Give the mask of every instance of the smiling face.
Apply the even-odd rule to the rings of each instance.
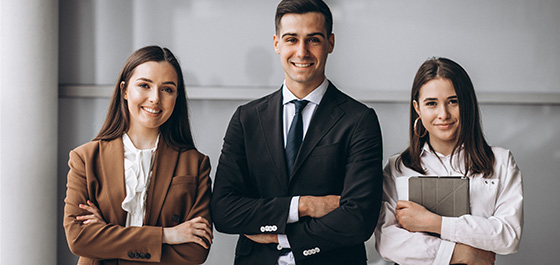
[[[298,97],[302,98],[311,92],[323,82],[325,75],[325,67],[328,54],[332,52],[334,47],[334,35],[327,36],[325,25],[325,18],[321,13],[315,12],[308,12],[310,13],[298,14],[292,13],[286,14],[282,17],[278,31],[273,38],[275,52],[280,55],[281,63],[285,73],[286,86]]]
[[[449,154],[456,144],[460,126],[460,113],[457,95],[452,82],[446,78],[437,78],[428,82],[421,87],[418,96],[418,101],[412,101],[417,114],[421,117],[422,124],[429,133],[429,141],[434,150],[445,155]]]
[[[124,93],[124,98],[127,102],[130,119],[130,126],[127,132],[139,133],[143,134],[147,132],[155,133],[159,133],[159,127],[167,121],[173,112],[177,96],[177,89],[178,79],[176,71],[170,63],[164,61],[160,62],[149,61],[139,65],[135,69],[130,79]],[[126,85],[122,81],[121,86]]]

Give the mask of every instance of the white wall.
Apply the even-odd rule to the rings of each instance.
[[[425,59],[434,55],[450,57],[464,66],[471,76],[479,94],[500,93],[505,99],[514,91],[517,98],[514,103],[482,104],[483,125],[489,142],[512,150],[525,178],[525,229],[519,253],[498,258],[498,264],[526,264],[530,262],[551,263],[556,260],[554,247],[560,234],[555,221],[560,219],[560,214],[556,210],[560,197],[555,190],[560,186],[560,141],[555,139],[560,131],[560,102],[523,104],[523,92],[529,97],[543,93],[557,99],[560,94],[560,33],[555,25],[560,25],[560,2],[555,0],[524,1],[520,0],[474,1],[379,1],[355,0],[351,1],[328,1],[334,15],[335,51],[329,58],[327,74],[339,87],[358,99],[368,95],[366,103],[378,112],[384,136],[384,158],[402,150],[407,144],[408,105],[404,102],[416,70]],[[276,88],[284,78],[277,56],[272,49],[273,20],[276,1],[176,0],[155,1],[141,0],[110,0],[84,1],[60,0],[60,24],[59,79],[61,84],[109,85],[113,84],[127,56],[136,49],[149,44],[168,46],[181,60],[188,87],[204,88],[219,87],[239,94],[239,88]],[[79,97],[62,94],[59,103],[58,205],[61,218],[66,179],[68,150],[94,137],[103,122],[108,103],[108,97]],[[220,100],[197,98],[190,101],[191,121],[196,142],[200,151],[210,156],[215,170],[224,133],[230,117],[237,106],[249,99],[227,100],[227,96]],[[236,237],[217,233],[207,264],[217,265],[231,264]],[[76,259],[67,249],[59,217],[58,264],[72,264]],[[406,96],[384,103],[370,96],[396,91]],[[367,242],[370,264],[385,264],[375,252],[374,241]]]

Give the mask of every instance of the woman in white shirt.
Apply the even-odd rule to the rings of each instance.
[[[384,259],[401,264],[494,264],[495,254],[504,255],[517,252],[521,237],[523,221],[523,200],[522,177],[512,155],[508,150],[497,147],[490,147],[485,140],[481,127],[477,100],[471,80],[464,69],[454,61],[444,58],[432,58],[423,63],[417,73],[413,83],[410,108],[410,146],[399,155],[390,158],[384,169],[384,190],[383,201],[378,225],[375,232],[377,250]],[[422,175],[435,176],[467,176],[470,180],[470,214],[454,217],[441,216],[431,212],[415,202],[398,200],[409,195],[397,194],[396,179]]]
[[[64,214],[64,225],[68,244],[72,252],[80,257],[78,264],[159,264],[200,264],[205,261],[212,239],[212,231],[209,206],[211,194],[210,167],[208,157],[197,151],[192,138],[189,122],[184,82],[179,62],[169,49],[153,46],[149,46],[138,50],[129,57],[122,70],[112,98],[104,125],[95,139],[71,151]]]

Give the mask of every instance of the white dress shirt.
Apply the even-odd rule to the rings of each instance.
[[[301,111],[303,124],[303,135],[304,139],[311,120],[327,89],[329,84],[328,80],[325,78],[323,82],[303,99],[309,101],[305,108]],[[283,129],[284,145],[286,145],[289,129],[295,114],[295,104],[289,101],[291,101],[298,98],[289,90],[284,82],[282,87],[283,105]],[[294,223],[299,221],[299,213],[298,209],[299,201],[299,196],[294,196],[291,201],[288,219],[288,223]],[[295,265],[295,260],[292,252],[290,252],[285,255],[279,257],[278,265]],[[286,235],[278,234],[279,248],[290,248],[290,245]]]
[[[124,164],[125,180],[126,196],[121,205],[122,209],[127,212],[126,227],[132,226],[141,227],[144,219],[145,211],[147,191],[149,186],[152,173],[152,168],[154,160],[154,156],[159,140],[159,134],[154,148],[143,150],[137,149],[132,142],[127,134],[123,134],[124,152]]]
[[[384,169],[384,193],[379,222],[375,231],[376,247],[383,258],[401,264],[449,264],[453,253],[456,242],[504,255],[517,252],[521,237],[523,222],[523,199],[522,176],[510,151],[499,147],[492,147],[495,158],[494,173],[490,178],[483,178],[481,174],[467,175],[470,179],[470,192],[471,214],[458,217],[442,217],[441,238],[418,232],[410,232],[402,228],[398,223],[395,217],[395,211],[396,203],[399,198],[407,198],[408,194],[398,194],[395,183],[405,183],[399,179],[422,175],[400,163],[401,173],[396,168],[396,156],[391,157]],[[426,171],[426,175],[441,176],[464,176],[464,153],[461,148],[453,157],[434,153],[426,143],[421,154],[422,163]]]

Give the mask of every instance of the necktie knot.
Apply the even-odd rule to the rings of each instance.
[[[292,101],[295,105],[295,113],[296,115],[300,113],[305,107],[309,102],[308,100],[299,100],[295,99],[297,100],[292,100]]]

